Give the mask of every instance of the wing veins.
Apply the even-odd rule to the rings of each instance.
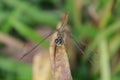
[[[92,60],[90,60],[88,55],[85,54],[78,44],[80,43],[75,39],[73,35],[71,35],[74,43],[75,43],[76,46],[79,50],[86,58],[87,60],[88,58],[88,61],[92,64],[94,64]]]
[[[21,60],[26,56],[29,54],[41,44],[41,42],[43,42],[45,40],[57,31],[59,30],[56,30],[52,32],[44,38],[37,44],[30,50],[23,55],[20,59]]]

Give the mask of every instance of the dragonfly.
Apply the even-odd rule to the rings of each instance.
[[[54,42],[55,42],[56,47],[57,46],[60,46],[65,45],[65,39],[64,38],[65,34],[64,36],[65,30],[65,28],[67,24],[68,20],[68,13],[65,13],[65,14],[61,23],[63,24],[60,26],[61,27],[55,30],[49,34],[44,38],[30,50],[26,53],[24,53],[24,55],[19,59],[21,60],[22,59],[29,54],[35,49],[45,40],[56,32],[57,32],[57,37]],[[73,41],[76,46],[81,53],[87,58],[89,62],[93,64],[93,63],[89,58],[89,56],[85,54],[83,50],[81,48],[78,41],[76,40],[72,34],[71,35],[72,39],[75,39]],[[84,43],[81,44],[86,45]]]

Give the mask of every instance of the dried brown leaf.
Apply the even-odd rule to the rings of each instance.
[[[34,56],[33,65],[33,80],[51,80],[51,67],[50,63],[49,56],[45,55],[45,53],[43,54],[38,54]]]
[[[59,32],[56,32],[55,34],[54,32],[52,39],[50,49],[50,57],[51,61],[52,69],[54,80],[72,80],[71,72],[70,69],[68,57],[66,52],[65,47],[64,45],[60,46],[56,46],[55,41],[56,37],[57,39],[57,34]],[[58,28],[61,27],[63,26],[61,26],[62,24],[61,22],[59,25],[58,23]]]

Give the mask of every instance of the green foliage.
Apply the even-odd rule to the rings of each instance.
[[[28,65],[20,63],[18,63],[15,61],[9,59],[5,59],[1,57],[0,58],[0,79],[3,80],[32,80],[31,77],[32,79],[31,75],[32,77],[32,72],[30,71],[32,71],[31,67],[28,66]]]
[[[13,29],[17,32],[16,35],[21,36],[26,40],[30,40],[36,43],[40,43],[38,42],[43,39],[42,35],[38,34],[35,30],[37,25],[46,25],[50,27],[51,27],[51,29],[55,28],[57,24],[60,20],[62,13],[67,12],[69,13],[69,23],[71,30],[72,33],[77,37],[78,41],[81,40],[86,40],[86,37],[87,38],[90,44],[86,49],[86,53],[89,55],[93,55],[95,54],[91,51],[97,51],[98,55],[94,58],[93,56],[93,60],[97,58],[97,63],[94,64],[96,65],[86,65],[87,61],[81,61],[82,60],[83,59],[79,59],[81,63],[77,66],[77,70],[72,72],[74,80],[86,80],[89,78],[95,80],[101,79],[102,80],[119,80],[120,73],[119,58],[120,57],[116,58],[118,55],[119,57],[120,47],[120,18],[119,13],[120,15],[120,0],[68,0],[63,0],[65,1],[59,0],[0,0],[0,32],[4,32],[5,34],[9,34]],[[31,80],[31,68],[30,68],[24,64],[20,63],[19,64],[15,61],[0,57],[0,80]],[[91,5],[94,7],[95,11],[96,15],[97,13],[98,20],[94,21],[91,17],[92,17],[89,12],[87,12],[88,7],[92,6]],[[46,40],[41,44],[44,48],[48,48],[49,42]],[[78,3],[79,3],[79,9],[77,3]],[[117,60],[115,63],[113,61]],[[13,77],[16,76],[18,77]]]

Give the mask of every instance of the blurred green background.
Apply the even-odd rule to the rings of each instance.
[[[78,54],[74,54],[72,55],[76,55],[74,62],[75,61],[74,67],[71,67],[72,74],[73,80],[119,80],[120,78],[120,44],[120,0],[0,0],[0,80],[32,80],[32,75],[31,58],[22,61],[18,61],[18,60],[23,52],[20,51],[26,48],[25,47],[25,46],[30,44],[37,43],[44,38],[42,32],[46,35],[51,31],[53,31],[56,27],[56,26],[60,21],[64,13],[67,12],[69,13],[69,20],[68,24],[70,28],[71,33],[74,34],[74,35],[79,43],[85,43],[85,48],[83,45],[82,47],[85,54],[90,55],[90,59],[94,62],[93,66],[87,59],[86,60],[83,54],[81,57],[81,55],[77,56]],[[42,41],[41,47],[46,50],[50,49],[49,48],[49,41],[48,39],[43,42]],[[75,52],[79,52],[79,50],[75,50]],[[80,46],[83,44],[79,44]],[[44,33],[47,32],[48,30],[48,33]],[[29,47],[27,50],[30,49]],[[39,32],[40,29],[40,34]]]

